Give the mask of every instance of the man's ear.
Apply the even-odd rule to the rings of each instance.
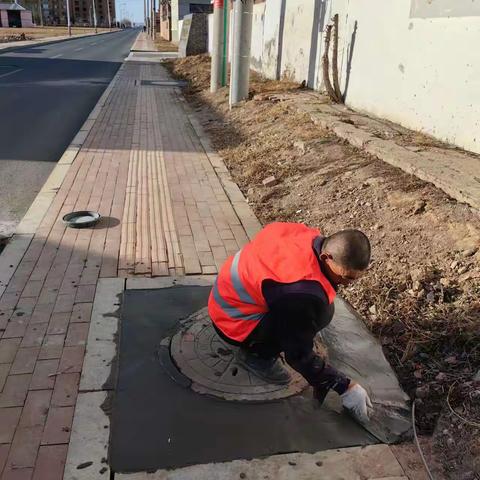
[[[323,262],[324,261],[328,259],[331,260],[332,258],[332,257],[329,253],[325,252],[321,252],[320,254],[320,258]]]

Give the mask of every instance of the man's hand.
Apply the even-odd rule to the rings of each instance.
[[[367,392],[362,386],[352,381],[349,386],[346,392],[341,395],[343,406],[359,420],[364,423],[368,422],[369,418],[369,409],[372,409],[373,407]]]

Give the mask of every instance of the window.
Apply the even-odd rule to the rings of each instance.
[[[190,13],[213,13],[213,5],[209,4],[198,4],[192,3],[189,5],[190,9]]]

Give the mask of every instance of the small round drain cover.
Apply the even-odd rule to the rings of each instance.
[[[199,393],[208,394],[228,400],[245,401],[261,401],[281,399],[298,394],[307,386],[306,381],[296,372],[287,366],[292,376],[291,384],[285,385],[270,384],[250,373],[236,362],[236,354],[237,348],[227,344],[218,336],[213,327],[206,307],[191,316],[184,323],[184,328],[172,337],[170,346],[172,358],[180,372],[192,381],[191,389]]]

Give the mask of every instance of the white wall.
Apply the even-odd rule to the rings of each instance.
[[[423,131],[443,140],[480,153],[480,17],[434,18],[410,18],[410,1],[385,2],[381,0],[369,0],[369,9],[362,8],[357,2],[352,2],[343,14],[344,19],[348,13],[348,21],[343,24],[343,52],[342,79],[345,83],[347,68],[347,53],[356,21],[357,29],[352,57],[349,86],[347,92],[347,103],[353,107],[393,121],[413,129]],[[367,14],[370,9],[376,12],[375,18]]]
[[[365,0],[361,2],[348,0],[267,0],[254,6],[252,50],[252,68],[271,78],[276,78],[278,61],[281,60],[280,75],[300,82],[304,80],[312,87],[321,88],[321,67],[323,18],[327,23],[336,12],[340,17],[340,33],[339,56],[342,86],[345,90],[348,78],[346,102],[349,106],[390,120],[470,150],[480,153],[480,17],[477,13],[480,0],[469,0],[459,8],[447,9],[448,5],[458,6],[458,0],[442,0],[442,6],[434,9],[430,0]],[[285,12],[283,26],[283,42],[278,44],[282,27],[280,16],[283,1]],[[460,16],[446,17],[449,11]]]

